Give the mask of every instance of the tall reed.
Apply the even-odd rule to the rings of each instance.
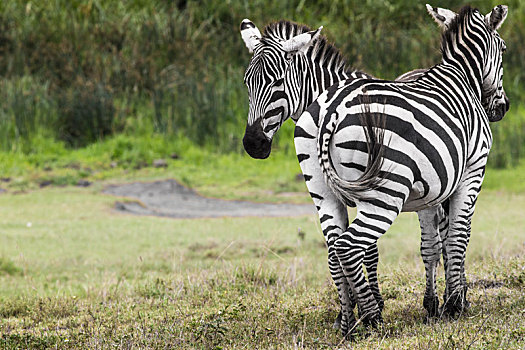
[[[24,150],[24,145],[36,134],[63,140],[71,147],[79,147],[120,132],[156,132],[171,137],[186,137],[198,144],[222,152],[240,152],[242,148],[240,141],[247,115],[248,100],[246,90],[242,83],[244,70],[251,58],[238,33],[238,25],[243,18],[250,17],[261,29],[270,21],[284,18],[314,26],[325,25],[323,33],[341,49],[352,65],[379,77],[390,79],[410,69],[430,66],[439,62],[439,29],[428,15],[424,6],[408,0],[391,1],[321,0],[315,2],[267,0],[239,1],[208,0],[204,2],[192,1],[140,0],[118,1],[105,0],[73,1],[65,0],[24,2],[16,0],[5,0],[0,3],[0,73],[3,78],[0,89],[5,98],[0,102],[0,150]],[[514,0],[509,3],[509,16],[500,33],[507,43],[508,51],[505,58],[505,86],[514,107],[525,102],[525,45],[525,3]],[[504,166],[516,163],[525,145],[520,121],[504,122],[494,128],[496,136],[491,165]],[[494,3],[477,1],[472,4],[481,7],[482,12],[489,12]],[[457,5],[451,1],[441,1],[439,5],[457,10]],[[523,109],[516,109],[515,119],[523,120]]]

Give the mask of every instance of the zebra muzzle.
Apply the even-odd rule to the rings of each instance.
[[[259,159],[267,159],[271,152],[271,146],[272,140],[267,138],[264,133],[262,127],[259,123],[255,123],[251,125],[247,125],[244,137],[243,138],[243,145],[245,150],[252,158]]]
[[[505,102],[496,105],[489,121],[492,122],[496,122],[501,120],[509,109],[510,107],[510,102],[506,95],[505,98]]]

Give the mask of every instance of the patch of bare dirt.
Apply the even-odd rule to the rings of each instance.
[[[269,217],[297,216],[315,214],[315,207],[311,204],[285,204],[255,203],[247,201],[234,201],[203,197],[193,190],[182,185],[172,179],[147,183],[139,182],[121,185],[112,185],[104,189],[103,193],[130,198],[135,201],[117,201],[114,208],[121,212],[138,215],[149,215],[178,218],[199,218],[252,216]]]

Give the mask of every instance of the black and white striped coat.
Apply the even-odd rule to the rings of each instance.
[[[271,151],[271,140],[284,121],[290,117],[295,121],[311,102],[317,98],[319,94],[332,84],[342,80],[372,77],[368,74],[346,68],[346,63],[337,49],[327,42],[325,38],[319,35],[320,29],[312,32],[308,27],[285,21],[276,22],[266,26],[263,37],[253,22],[246,19],[241,24],[241,34],[248,48],[254,55],[245,74],[245,80],[250,96],[250,108],[248,121],[243,142],[246,150],[253,158],[267,158]],[[429,215],[419,215],[424,234],[422,236],[422,252],[428,276],[435,276],[435,269],[441,253],[441,243],[438,236],[434,236],[434,214],[431,220],[424,220]],[[377,281],[378,248],[374,243],[368,250],[365,259],[370,285],[379,304],[383,305]],[[340,294],[351,293],[345,280],[336,276],[341,276],[340,265],[333,250],[329,248],[329,267]],[[322,216],[321,224],[325,233],[332,227],[337,227],[340,232],[349,223],[346,210],[341,202],[340,209],[333,213],[334,219],[325,223]],[[427,70],[420,69],[403,74],[398,80],[408,81],[413,80],[422,75]],[[435,286],[431,278],[427,277],[427,291],[435,291]],[[446,216],[441,214],[442,230],[446,230]],[[426,309],[437,311],[437,302]],[[340,322],[340,315],[335,325]]]
[[[241,34],[250,52],[255,52],[245,75],[245,81],[249,89],[250,97],[250,109],[247,127],[243,142],[246,150],[253,158],[266,158],[271,150],[271,140],[283,122],[291,116],[294,121],[315,98],[331,84],[343,80],[370,77],[367,73],[347,69],[344,61],[338,50],[326,42],[325,38],[319,35],[319,31],[311,31],[308,27],[299,25],[286,21],[275,22],[267,26],[262,37],[256,26],[250,20],[244,20],[241,24]],[[439,234],[447,231],[448,222],[445,210],[440,206],[432,210],[418,212],[422,231],[421,250],[427,277],[424,305],[430,316],[436,316],[439,304],[435,285],[436,271],[441,255],[441,241]],[[332,220],[326,221],[326,216],[321,216],[321,226],[328,241],[327,232],[331,232],[331,237],[341,233],[348,222],[346,210],[342,204],[334,211]],[[375,244],[370,247],[365,256],[365,262],[371,287],[378,303],[382,305],[377,278],[378,250]],[[333,249],[329,249],[329,266],[340,294],[350,292],[345,279],[341,279],[340,265]],[[449,10],[438,8],[428,8],[429,12],[435,17],[444,18],[449,21],[457,15]],[[404,74],[395,80],[400,81],[410,81],[416,79],[424,73],[427,69],[419,69]],[[439,218],[439,233],[435,217]],[[340,314],[335,325],[340,323]]]
[[[260,32],[250,20],[244,20],[241,24],[241,34],[250,52],[256,51],[244,76],[250,95],[250,109],[247,127],[243,142],[246,150],[253,158],[266,158],[271,150],[271,139],[284,120],[291,116],[294,121],[304,110],[328,85],[341,80],[371,77],[365,73],[345,68],[345,63],[338,50],[326,42],[325,37],[318,38],[320,29],[316,31],[287,21],[272,23],[265,28],[265,35],[261,37]],[[445,211],[441,206],[434,209],[418,212],[422,233],[421,250],[427,277],[424,305],[430,316],[437,315],[438,301],[435,284],[436,271],[441,252],[441,243],[435,217],[439,217],[439,228],[441,233],[446,232],[448,223]],[[378,249],[374,243],[367,251],[365,261],[370,285],[378,303],[383,305],[377,280]],[[328,240],[327,232],[331,232],[331,236],[340,234],[348,222],[346,210],[341,203],[340,208],[334,212],[334,219],[320,222],[326,239]],[[340,294],[351,294],[345,279],[341,279],[340,266],[334,250],[329,248],[329,267]],[[435,17],[441,17],[449,21],[457,15],[449,10],[438,8],[429,8],[429,12]],[[419,69],[404,74],[395,80],[410,81],[422,75],[427,69]],[[340,321],[340,314],[335,325]]]
[[[506,18],[507,6],[497,6],[489,15],[483,16],[476,10],[466,7],[448,23],[442,41],[443,62],[430,69],[414,82],[390,82],[371,79],[356,79],[338,83],[319,96],[299,118],[295,131],[296,152],[309,190],[318,209],[322,223],[331,222],[344,208],[341,202],[357,206],[357,216],[343,234],[339,234],[333,225],[328,225],[326,234],[329,248],[334,250],[341,267],[335,281],[346,280],[356,297],[359,311],[365,321],[374,324],[381,320],[380,309],[361,269],[366,250],[384,234],[401,211],[419,211],[436,213],[436,206],[448,202],[449,226],[444,242],[447,258],[446,310],[453,313],[463,310],[466,305],[466,282],[463,274],[465,253],[470,235],[470,223],[483,178],[486,161],[492,142],[492,138],[488,122],[502,119],[509,106],[502,84],[502,54],[506,46],[496,31]],[[347,293],[339,293],[343,314],[341,328],[344,335],[354,326],[353,305]]]
[[[284,121],[291,117],[294,123],[309,104],[313,101],[328,87],[339,81],[350,79],[367,78],[372,77],[363,72],[347,68],[347,64],[338,50],[320,35],[320,29],[312,31],[308,27],[287,21],[273,22],[266,27],[262,36],[256,26],[250,20],[244,19],[240,27],[242,36],[249,50],[254,53],[244,78],[250,97],[249,115],[243,143],[248,154],[254,158],[267,158],[271,151],[271,144],[273,137]],[[378,300],[382,304],[377,278],[378,248],[373,244],[368,250],[365,262],[371,286]],[[328,252],[332,259],[329,265],[332,276],[340,275],[340,264],[334,260],[335,256],[334,252]],[[348,216],[345,209],[336,217],[341,226],[348,224]],[[334,325],[338,328],[341,317],[340,313]],[[344,293],[351,293],[347,285]]]

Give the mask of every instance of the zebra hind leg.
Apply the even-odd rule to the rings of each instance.
[[[391,225],[397,214],[390,210],[386,210],[379,215],[378,212],[378,207],[372,206],[369,211],[361,209],[358,204],[358,212],[356,217],[346,232],[341,235],[335,242],[335,249],[344,273],[357,300],[358,309],[361,320],[365,326],[377,327],[382,321],[381,313],[378,304],[366,279],[363,270],[363,265],[366,252]],[[343,318],[341,325],[341,330],[344,336],[349,332],[349,326]],[[363,205],[364,208],[368,208],[368,205]]]
[[[364,260],[364,264],[367,272],[368,280],[372,293],[378,305],[380,312],[382,312],[384,305],[384,301],[381,295],[377,275],[377,270],[379,258],[379,255],[377,243],[373,243],[367,250],[365,254]]]
[[[463,287],[463,294],[464,307],[467,311],[470,307],[470,303],[467,299],[467,296],[468,286],[465,271],[465,256],[461,264],[461,283]],[[467,247],[470,240],[470,235],[468,235],[467,240]]]
[[[374,327],[382,322],[381,315],[378,305],[366,280],[362,268],[366,247],[352,245],[355,236],[352,227],[336,241],[336,246],[337,254],[341,262],[345,275],[349,282],[354,294],[358,300],[358,306],[359,316],[365,326],[371,325]],[[342,305],[343,311],[343,316],[341,322],[341,331],[344,336],[347,336],[353,326],[345,320],[345,308],[349,305]],[[347,313],[352,311],[347,308]]]
[[[470,303],[467,298],[468,285],[466,279],[464,268],[465,257],[464,254],[462,260],[460,264],[460,287],[455,290],[454,292],[450,292],[451,288],[447,287],[445,291],[444,298],[444,304],[442,313],[450,317],[455,318],[460,316],[470,308]]]
[[[449,224],[449,200],[447,200],[438,206],[438,209],[440,218],[439,227],[439,231],[441,242],[443,262],[443,268],[445,272],[445,279],[448,280],[448,274],[447,276],[448,266],[448,259],[445,242],[447,238],[448,234]],[[441,317],[444,313],[444,306],[447,299],[448,292],[446,286],[443,298],[443,302],[442,306],[438,309],[438,315]]]
[[[467,284],[464,270],[465,256],[470,237],[471,225],[471,220],[474,210],[479,188],[478,182],[473,182],[458,189],[450,199],[449,217],[450,222],[444,243],[447,256],[446,271],[446,275],[447,279],[445,293],[444,312],[448,315],[454,318],[460,315],[466,311],[470,305],[466,298],[467,290]]]
[[[378,281],[377,276],[377,270],[379,255],[378,248],[377,244],[372,244],[366,252],[364,260],[364,264],[367,271],[368,279],[372,293],[378,305],[381,314],[384,307],[384,302],[382,297],[380,293]],[[340,311],[333,325],[333,329],[340,329],[341,327],[342,315],[344,314]],[[349,295],[348,296],[353,304],[352,309],[355,308],[356,300],[350,287],[348,290]]]
[[[343,273],[333,245],[329,245],[329,269],[337,289],[341,307],[338,315],[333,325],[333,329],[341,329],[342,324],[348,324],[350,331],[354,329],[356,324],[356,320],[353,311],[356,304],[356,300]],[[347,338],[351,338],[352,332],[347,331],[345,334]]]

